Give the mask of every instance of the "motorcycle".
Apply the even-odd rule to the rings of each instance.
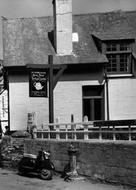
[[[38,174],[41,179],[47,180],[52,179],[53,173],[53,172],[55,169],[54,165],[50,160],[50,153],[45,151],[44,152],[42,148],[38,153],[38,155],[37,156],[32,154],[24,154],[23,158],[20,161],[18,165],[18,170],[20,175],[25,175],[30,173],[34,173]]]

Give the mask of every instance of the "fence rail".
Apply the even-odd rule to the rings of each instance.
[[[46,124],[42,125],[41,129],[37,129],[35,132],[37,138],[48,139],[54,139],[61,140],[59,139],[72,140],[80,140],[80,139],[84,140],[97,139],[101,140],[105,139],[110,140],[127,140],[131,141],[132,140],[136,140],[136,120],[129,120],[123,121],[120,120],[116,121],[107,122],[105,121],[91,122],[71,123],[56,123]]]

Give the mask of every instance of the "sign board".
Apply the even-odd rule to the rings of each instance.
[[[29,84],[30,90],[30,97],[47,97],[47,73],[42,71],[30,71],[30,80]]]

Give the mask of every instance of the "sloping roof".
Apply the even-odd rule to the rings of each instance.
[[[115,39],[135,39],[136,35],[133,31],[136,31],[136,11],[129,12],[116,12],[102,13],[98,13],[79,15],[73,15],[73,32],[77,32],[79,36],[79,42],[73,42],[73,55],[69,56],[57,56],[54,49],[48,36],[48,32],[51,32],[53,29],[53,17],[26,18],[11,19],[3,20],[3,30],[4,52],[4,66],[24,66],[28,64],[48,64],[48,55],[54,55],[54,64],[60,64],[67,63],[65,64],[82,63],[102,63],[107,62],[106,56],[99,52],[93,39],[91,34],[94,34],[102,40]]]
[[[93,33],[93,35],[102,40],[118,40],[131,39],[135,39],[134,29],[130,26],[129,27],[129,23],[126,22],[128,21],[123,21],[121,22],[116,22],[109,26],[109,28],[107,28],[104,30],[99,32]]]

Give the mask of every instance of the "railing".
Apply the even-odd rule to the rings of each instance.
[[[35,132],[37,138],[48,139],[54,139],[61,140],[59,139],[72,140],[81,140],[79,139],[86,140],[97,139],[102,140],[106,139],[107,140],[127,140],[131,141],[132,140],[136,140],[136,120],[120,120],[116,121],[105,121],[91,122],[71,123],[58,123],[46,124],[42,125],[41,129],[37,129]]]

